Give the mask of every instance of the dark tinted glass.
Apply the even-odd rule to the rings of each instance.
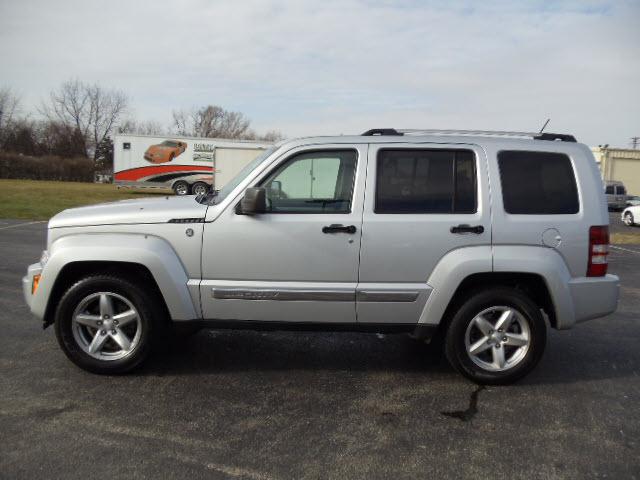
[[[469,150],[432,150],[384,149],[378,155],[377,164],[376,213],[472,213],[476,211],[476,180],[474,154]]]
[[[626,190],[624,186],[618,186],[617,189],[617,193],[621,195],[626,195]]]
[[[614,187],[612,186],[606,186],[606,189],[605,193],[613,195],[614,193]]]
[[[569,157],[563,154],[543,152],[511,151],[502,151],[498,155],[505,212],[513,214],[573,214],[579,212],[579,204],[577,188],[573,170]]]

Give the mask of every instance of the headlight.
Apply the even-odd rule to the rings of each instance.
[[[49,252],[46,250],[44,250],[41,255],[40,260],[40,264],[44,267],[48,261],[49,259]]]

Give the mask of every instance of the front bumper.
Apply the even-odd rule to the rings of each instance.
[[[574,313],[575,323],[581,322],[605,316],[614,312],[617,308],[619,296],[620,283],[619,276],[609,274],[602,277],[584,277],[572,279],[569,283],[569,288],[574,308]]]
[[[32,313],[39,317],[40,317],[34,309],[34,305],[36,296],[37,296],[38,292],[32,293],[33,279],[35,275],[42,275],[43,265],[39,262],[29,266],[27,270],[27,275],[22,278],[22,284],[23,294],[26,302],[28,306]]]

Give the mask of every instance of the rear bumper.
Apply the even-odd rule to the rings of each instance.
[[[575,324],[581,322],[605,316],[614,312],[617,307],[619,296],[619,289],[620,285],[619,276],[609,274],[603,277],[584,277],[572,279],[569,283],[569,289],[574,309]]]

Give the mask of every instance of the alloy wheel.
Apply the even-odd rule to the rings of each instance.
[[[465,335],[465,345],[468,356],[475,364],[485,370],[493,372],[505,371],[514,367],[524,359],[529,349],[531,341],[531,331],[527,319],[518,311],[512,307],[502,306],[495,306],[486,309],[477,314],[468,325]]]
[[[73,336],[78,346],[87,354],[96,359],[110,361],[121,359],[129,355],[134,351],[140,340],[142,332],[142,322],[137,310],[129,300],[118,294],[111,292],[98,292],[87,296],[80,301],[72,317],[72,328]]]

